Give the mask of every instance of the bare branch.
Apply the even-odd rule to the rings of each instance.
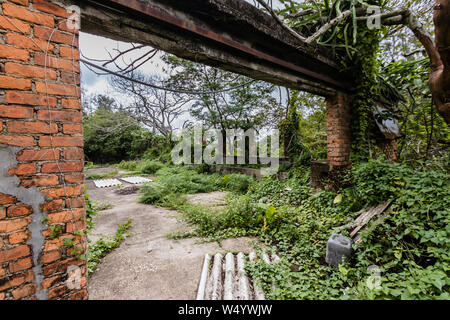
[[[255,0],[259,3],[265,8],[280,25],[298,39],[305,42],[306,38],[302,36],[294,30],[281,21],[281,20],[278,16],[268,4],[263,0]]]
[[[341,13],[340,15],[333,19],[329,22],[321,27],[316,33],[309,37],[304,41],[307,43],[311,43],[327,32],[331,27],[343,21],[352,15],[352,11],[348,10]]]

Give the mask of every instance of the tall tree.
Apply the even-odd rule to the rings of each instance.
[[[220,130],[233,129],[254,129],[259,130],[266,127],[275,127],[279,120],[274,122],[283,112],[283,107],[276,97],[276,86],[260,81],[255,81],[250,83],[250,79],[235,74],[167,55],[165,59],[170,68],[171,77],[168,82],[172,88],[187,88],[192,91],[203,91],[209,93],[192,96],[194,102],[190,109],[191,115],[196,119],[203,122],[206,126]],[[230,87],[236,87],[236,89],[225,92],[217,92]]]
[[[152,129],[154,133],[158,133],[167,137],[173,132],[175,123],[185,112],[187,104],[191,101],[191,97],[185,94],[170,92],[141,84],[130,80],[117,77],[112,77],[110,82],[113,88],[127,97],[130,102],[125,106],[125,110],[135,119],[139,122]],[[128,76],[135,80],[146,83],[152,83],[159,86],[164,87],[168,86],[167,80],[164,80],[156,76],[147,76],[141,73],[135,71]]]

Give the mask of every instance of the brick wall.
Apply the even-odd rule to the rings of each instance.
[[[351,136],[350,123],[351,119],[350,108],[350,100],[343,95],[339,94],[334,97],[327,100],[327,144],[328,160],[330,165],[337,168],[348,167],[350,164],[351,140]]]
[[[83,191],[83,154],[82,119],[80,97],[80,73],[77,31],[70,28],[66,22],[70,14],[63,8],[43,0],[0,0],[0,152],[2,156],[0,169],[0,300],[11,299],[83,299],[87,298],[86,283],[86,263],[75,253],[84,253],[86,245],[83,233],[85,215]]]

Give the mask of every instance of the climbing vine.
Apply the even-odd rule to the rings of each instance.
[[[375,6],[382,10],[386,7],[387,0],[371,0],[365,1],[359,0],[313,1],[307,1],[300,4],[288,0],[282,1],[287,7],[278,13],[284,17],[291,27],[297,32],[307,37],[314,36],[325,24],[330,24],[330,28],[316,39],[317,43],[323,46],[331,48],[342,68],[342,72],[352,79],[356,85],[351,93],[352,107],[352,113],[351,130],[353,139],[352,150],[353,157],[360,159],[369,159],[371,152],[371,133],[375,124],[374,121],[369,121],[373,118],[372,111],[376,99],[384,90],[385,85],[379,75],[381,68],[378,59],[379,47],[382,35],[387,29],[382,26],[370,29],[366,20],[358,20],[362,10]],[[340,22],[335,24],[330,23],[336,19]],[[345,16],[345,12],[351,12]]]

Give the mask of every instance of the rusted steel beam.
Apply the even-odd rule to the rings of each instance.
[[[232,48],[258,59],[263,60],[298,73],[312,80],[329,85],[339,90],[348,91],[352,86],[348,83],[326,74],[318,73],[307,68],[276,57],[251,47],[243,43],[206,28],[200,25],[193,23],[186,19],[183,19],[170,13],[170,12],[151,5],[152,1],[126,0],[109,0],[102,3],[112,3],[158,20],[181,29],[195,34],[202,37],[219,43],[224,46]],[[213,11],[211,14],[214,15]]]

